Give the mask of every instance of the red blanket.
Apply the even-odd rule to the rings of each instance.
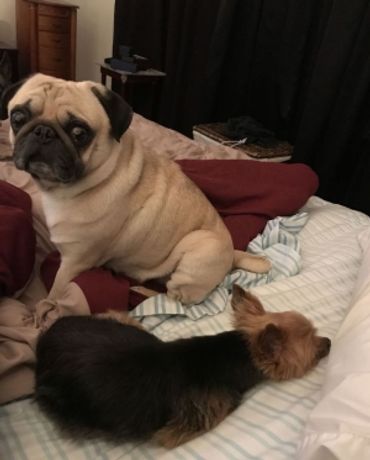
[[[194,181],[208,198],[221,215],[232,236],[235,248],[245,250],[249,242],[264,229],[267,221],[278,216],[287,216],[296,213],[316,191],[318,187],[318,179],[315,173],[307,166],[303,164],[289,164],[239,160],[182,160],[178,162],[186,175]]]
[[[16,187],[3,181],[0,181],[0,296],[3,295],[11,296],[25,285],[31,274],[35,259],[36,240],[32,225],[32,205],[30,197],[24,192]]]
[[[263,163],[255,161],[235,160],[182,160],[178,162],[184,171],[203,191],[221,215],[231,234],[236,248],[245,250],[249,241],[262,231],[267,221],[279,215],[290,215],[296,213],[315,192],[318,186],[318,179],[314,172],[307,166],[300,164]],[[103,311],[107,308],[120,309],[132,308],[143,300],[142,296],[129,290],[134,281],[122,276],[117,276],[104,269],[93,269],[81,274],[74,280],[84,292],[92,313]],[[30,274],[31,268],[12,263],[12,259],[21,260],[30,260],[30,253],[34,248],[34,244],[20,244],[20,241],[29,241],[29,226],[16,224],[9,221],[7,225],[7,234],[0,239],[0,262],[1,272],[8,273],[7,277],[0,277],[0,281],[5,285],[8,293],[14,292],[14,285],[9,284],[9,279],[27,279],[24,273]],[[41,274],[47,289],[50,289],[59,265],[58,254],[52,253],[44,262],[41,269]],[[0,184],[0,205],[3,204],[3,193],[4,183]],[[6,218],[5,211],[0,208],[0,223]],[[21,208],[16,202],[12,202],[15,208]],[[9,253],[11,257],[5,257]]]

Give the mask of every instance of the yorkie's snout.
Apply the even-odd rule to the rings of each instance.
[[[329,338],[325,337],[320,337],[320,342],[318,350],[317,357],[319,359],[321,359],[325,357],[329,354],[331,347],[331,341]]]

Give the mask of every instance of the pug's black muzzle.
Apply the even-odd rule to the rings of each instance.
[[[14,153],[14,161],[17,168],[29,172],[36,179],[64,183],[70,183],[79,179],[83,173],[83,164],[78,153],[68,140],[62,140],[54,127],[45,123],[32,126],[27,132],[19,133],[16,139]]]

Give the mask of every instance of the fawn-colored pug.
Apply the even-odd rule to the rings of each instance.
[[[266,259],[243,252],[234,250],[230,234],[216,211],[196,185],[184,175],[176,163],[145,148],[132,130],[128,129],[132,118],[132,110],[120,96],[93,82],[73,82],[38,74],[5,92],[3,104],[7,104],[11,127],[10,138],[14,145],[14,162],[17,167],[30,173],[40,187],[45,214],[51,237],[61,255],[61,264],[49,295],[50,301],[58,298],[70,280],[91,267],[104,266],[142,282],[149,279],[162,279],[166,284],[168,296],[187,304],[201,302],[234,266],[257,272],[269,271],[270,265]]]

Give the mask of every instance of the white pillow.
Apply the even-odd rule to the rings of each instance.
[[[333,342],[320,401],[312,411],[307,422],[303,438],[298,450],[298,460],[363,460],[370,459],[370,228],[360,235],[359,242],[364,250],[364,258],[359,273],[351,304],[351,308],[339,330]]]

